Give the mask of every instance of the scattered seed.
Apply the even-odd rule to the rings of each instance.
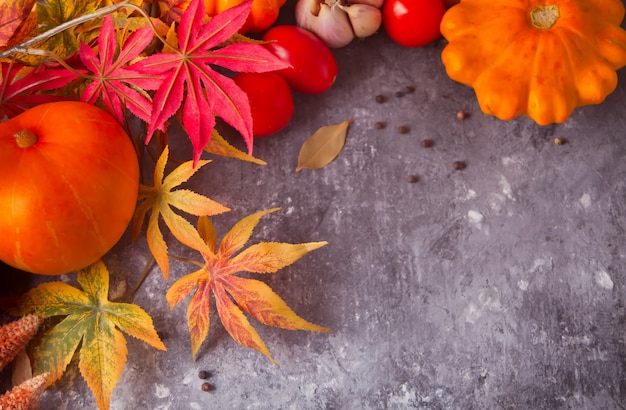
[[[202,371],[199,371],[198,376],[201,379],[205,379],[209,378],[210,375],[208,371],[204,370],[200,370]]]
[[[453,164],[453,168],[456,170],[461,170],[466,168],[466,163],[462,161],[455,161]]]
[[[566,143],[566,140],[562,138],[557,138],[559,137],[555,138],[554,143],[557,145],[562,145]]]
[[[414,175],[409,175],[406,177],[406,181],[409,183],[413,183],[418,182],[419,179],[418,176]]]
[[[413,86],[407,86],[405,89],[405,93],[409,94],[415,92],[415,87]]]
[[[432,147],[434,145],[434,141],[430,139],[423,139],[421,142],[422,147],[427,148]]]
[[[383,103],[387,101],[387,98],[383,95],[378,95],[375,97],[375,101],[378,103]]]
[[[397,127],[397,132],[401,134],[405,134],[409,132],[409,128],[406,126],[402,125]]]
[[[212,390],[212,388],[211,384],[204,382],[201,386],[202,391],[207,392]]]
[[[469,113],[468,113],[464,111],[458,111],[457,114],[457,118],[461,120],[463,120],[469,117]]]
[[[404,92],[400,91],[398,91],[395,93],[395,97],[401,98],[402,97],[405,95]]]
[[[383,122],[379,121],[375,123],[374,126],[377,129],[381,129],[385,128],[385,125],[387,125]]]

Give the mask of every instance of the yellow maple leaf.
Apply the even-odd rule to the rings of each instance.
[[[269,242],[262,242],[243,249],[253,232],[261,217],[279,209],[275,208],[251,214],[235,224],[224,237],[218,247],[214,228],[208,217],[200,217],[198,223],[198,232],[206,244],[202,250],[198,249],[204,257],[204,266],[199,270],[185,276],[176,281],[167,292],[166,299],[172,309],[184,299],[195,289],[187,309],[187,317],[191,340],[193,358],[209,333],[211,294],[215,297],[217,312],[222,323],[233,339],[242,345],[262,352],[274,363],[268,349],[248,320],[245,313],[266,325],[292,330],[305,330],[326,332],[330,329],[316,325],[301,318],[266,284],[258,280],[234,276],[237,272],[272,273],[293,263],[309,252],[326,245],[328,242],[315,242],[296,244]]]
[[[21,297],[14,312],[20,315],[33,314],[43,317],[65,316],[59,323],[45,332],[32,352],[33,374],[48,373],[47,386],[61,378],[72,357],[80,344],[79,369],[92,392],[100,409],[108,409],[112,392],[120,378],[126,362],[127,352],[126,342],[121,330],[129,335],[141,340],[160,350],[167,350],[154,328],[152,320],[148,313],[135,304],[112,302],[108,300],[109,282],[109,274],[102,260],[78,272],[77,279],[83,291],[61,281],[44,283],[29,291]]]
[[[199,160],[195,169],[191,160],[180,165],[164,178],[164,174],[169,152],[167,145],[156,163],[153,178],[153,186],[140,185],[139,196],[139,204],[136,209],[132,226],[132,236],[135,240],[141,231],[142,224],[149,210],[151,210],[146,231],[147,242],[150,250],[166,279],[168,278],[169,266],[166,243],[159,227],[159,219],[162,218],[174,237],[186,246],[203,251],[208,251],[207,245],[202,239],[193,225],[183,217],[175,213],[172,209],[172,206],[194,216],[211,216],[230,210],[226,207],[202,195],[186,189],[180,189],[173,191],[172,189],[185,182],[200,168],[211,161],[205,160]]]
[[[230,144],[218,131],[214,129],[210,140],[204,148],[205,151],[209,153],[225,157],[229,157],[261,165],[266,165],[266,162],[238,149]]]

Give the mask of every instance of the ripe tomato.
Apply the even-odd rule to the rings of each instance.
[[[419,47],[427,44],[435,40],[440,37],[440,24],[446,9],[441,0],[386,0],[383,5],[382,11],[383,17],[383,25],[390,38],[399,44],[408,47]]]
[[[3,177],[0,192],[0,260],[17,268],[39,274],[53,275],[62,274],[81,269],[95,262],[113,247],[127,228],[135,209],[139,185],[139,165],[132,141],[115,119],[105,111],[87,103],[66,101],[38,105],[0,124],[0,173]]]
[[[327,91],[335,81],[338,71],[338,65],[332,52],[321,39],[311,32],[298,26],[284,25],[272,27],[263,37],[263,41],[273,41],[264,46],[282,60],[292,66],[276,72],[284,77],[294,91],[309,94],[317,94]]]
[[[242,73],[235,76],[234,80],[239,87],[247,94],[249,100],[253,122],[253,133],[254,137],[264,137],[275,133],[281,130],[288,125],[293,115],[294,109],[294,103],[290,88],[286,81],[279,75],[274,72],[267,72],[265,73]]]

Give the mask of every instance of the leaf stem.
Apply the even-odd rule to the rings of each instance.
[[[179,257],[171,254],[168,254],[169,257],[175,260],[192,264],[202,268],[206,265],[195,260],[188,258]]]
[[[106,16],[124,8],[130,8],[140,13],[145,18],[158,39],[164,44],[176,50],[177,48],[171,45],[157,32],[156,28],[152,22],[150,15],[142,8],[136,5],[131,3],[131,0],[124,0],[120,2],[109,6],[103,7],[91,13],[83,15],[58,25],[24,42],[0,52],[0,61],[12,55],[17,54],[38,55],[51,56],[46,51],[33,48],[31,46],[48,39],[68,29],[94,19]],[[60,59],[54,58],[58,61]]]
[[[134,287],[119,298],[117,300],[130,300],[138,290],[141,286],[154,266],[156,261],[154,257],[151,257],[146,264],[139,278]]]
[[[32,50],[29,47],[41,41],[46,40],[68,29],[93,19],[107,15],[126,7],[136,8],[137,7],[130,3],[130,0],[124,0],[118,3],[101,8],[92,13],[86,14],[61,24],[34,37],[24,42],[14,46],[0,53],[0,60],[1,60],[14,54],[32,54]]]

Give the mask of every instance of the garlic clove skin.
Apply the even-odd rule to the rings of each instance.
[[[347,13],[342,10],[340,2],[336,0],[332,2],[332,5],[316,0],[298,0],[296,7],[296,19],[297,25],[314,33],[328,46],[332,48],[338,48],[343,47],[350,43],[354,38],[354,33]]]
[[[376,8],[380,9],[382,6],[384,2],[384,0],[348,0],[345,2],[349,5],[358,4],[362,4],[369,5]]]
[[[315,20],[319,14],[321,3],[317,0],[298,0],[295,9],[295,13],[296,21],[297,25],[301,27],[310,31],[314,31],[313,27],[315,23]]]
[[[356,37],[362,38],[367,37],[376,33],[382,24],[382,13],[378,8],[365,4],[354,4],[347,6],[341,6],[342,10],[345,11],[349,18],[350,23]]]
[[[321,5],[320,12],[316,20],[315,31],[318,36],[322,38],[327,45],[332,48],[340,48],[346,46],[354,39],[354,35],[348,15],[342,9],[339,3],[336,3],[331,6],[324,4]]]

